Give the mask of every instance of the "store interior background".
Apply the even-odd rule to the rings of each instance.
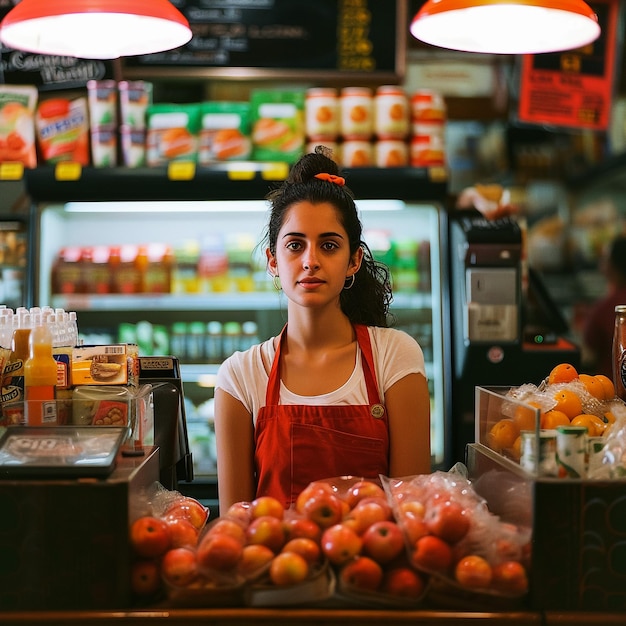
[[[408,25],[402,36],[406,42],[406,69],[402,85],[409,95],[419,89],[435,89],[444,95],[447,109],[446,146],[448,181],[448,205],[453,208],[456,198],[462,190],[475,184],[498,184],[509,190],[519,218],[527,229],[526,242],[529,265],[540,273],[552,297],[569,325],[568,338],[579,344],[581,325],[589,306],[605,292],[606,284],[597,264],[604,246],[626,225],[626,82],[622,44],[620,40],[610,127],[604,132],[523,125],[516,120],[516,105],[519,94],[520,57],[452,52],[420,44],[408,34]],[[205,100],[247,100],[254,88],[306,88],[316,86],[344,86],[335,73],[329,80],[285,80],[224,77],[201,79],[172,78],[154,79],[154,102],[195,102]],[[28,213],[28,203],[20,183],[1,181],[0,214],[10,216]],[[194,403],[194,392],[185,388],[189,411],[205,410]],[[406,12],[410,20],[422,2],[411,1]],[[362,85],[377,86],[363,79]]]

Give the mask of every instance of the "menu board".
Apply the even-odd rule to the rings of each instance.
[[[406,21],[406,4],[400,0],[262,0],[241,0],[234,2],[207,0],[174,0],[173,4],[188,18],[193,34],[189,44],[171,51],[126,58],[123,65],[136,75],[140,74],[132,69],[141,68],[141,76],[150,78],[152,69],[174,68],[178,77],[201,73],[207,76],[216,75],[227,69],[229,74],[239,76],[258,74],[268,69],[276,72],[295,71],[301,76],[338,73],[400,78],[404,71],[404,56]]]

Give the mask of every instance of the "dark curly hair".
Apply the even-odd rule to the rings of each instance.
[[[374,259],[369,248],[362,238],[362,224],[359,218],[352,191],[346,185],[342,186],[315,178],[320,172],[338,176],[340,172],[338,165],[332,158],[332,151],[324,146],[316,146],[315,151],[304,155],[292,166],[288,178],[277,188],[270,191],[266,197],[271,206],[269,222],[264,240],[273,256],[276,252],[277,237],[288,210],[293,204],[304,201],[314,204],[329,203],[336,208],[341,223],[347,232],[351,256],[361,247],[363,251],[363,261],[355,277],[353,287],[343,290],[340,296],[341,309],[353,323],[384,327],[389,326],[389,309],[392,299],[392,293],[389,270],[386,265]]]

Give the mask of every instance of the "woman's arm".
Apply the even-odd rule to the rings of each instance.
[[[390,448],[390,477],[397,478],[419,474],[431,474],[430,425],[430,399],[427,381],[423,374],[414,373],[406,376],[394,383],[385,393],[385,404],[388,415]]]
[[[222,389],[217,388],[215,392],[215,429],[217,452],[217,471],[220,514],[224,515],[233,503],[241,501],[249,502],[254,499],[256,492],[254,470],[254,437],[252,416],[241,402]]]

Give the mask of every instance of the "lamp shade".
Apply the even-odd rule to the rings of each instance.
[[[70,56],[91,59],[105,59],[153,53],[176,48],[188,42],[192,36],[188,21],[168,0],[21,0],[4,18],[0,24],[0,41],[8,47],[40,54]]]
[[[581,0],[428,0],[413,19],[410,28],[412,35],[423,42],[440,47],[469,52],[497,54],[533,54],[575,49],[593,42],[601,34],[597,17],[592,9]]]

